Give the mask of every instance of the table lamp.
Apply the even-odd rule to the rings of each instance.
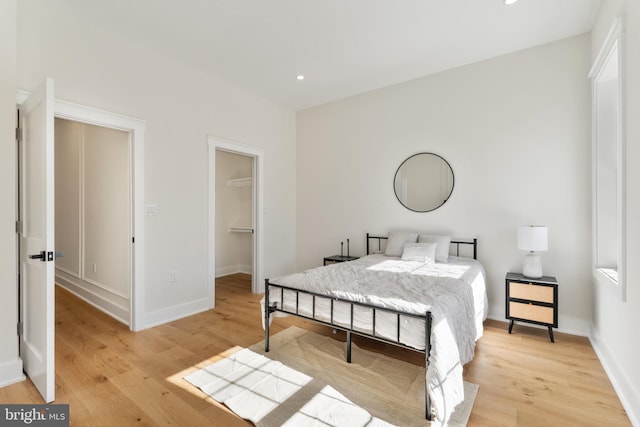
[[[532,278],[540,278],[543,276],[541,260],[539,255],[535,252],[546,251],[548,248],[548,227],[544,226],[530,225],[519,226],[517,231],[518,249],[530,252],[525,256],[522,273],[525,277]]]

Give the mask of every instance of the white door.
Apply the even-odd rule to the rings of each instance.
[[[21,304],[20,308],[22,327],[20,351],[25,371],[47,403],[53,401],[55,388],[54,329],[54,192],[54,113],[53,80],[48,79],[19,106],[20,125],[22,137],[19,143],[20,173],[19,181],[20,213],[20,278]]]

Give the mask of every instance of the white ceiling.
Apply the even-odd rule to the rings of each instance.
[[[275,102],[298,110],[515,51],[590,31],[601,0],[521,0],[513,6],[505,6],[501,0],[109,0],[56,0],[57,5],[64,14],[75,15],[93,25],[98,25],[127,39],[158,51],[199,68]],[[305,74],[303,82],[296,79],[297,74]]]

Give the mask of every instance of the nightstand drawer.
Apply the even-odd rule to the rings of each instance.
[[[514,282],[510,282],[509,285],[510,290],[509,290],[511,298],[523,299],[549,303],[554,303],[554,288],[550,286],[544,286],[533,284],[529,284]]]
[[[527,304],[511,301],[509,303],[509,316],[512,317],[544,323],[549,324],[554,324],[554,308],[552,307],[541,306],[532,304]]]

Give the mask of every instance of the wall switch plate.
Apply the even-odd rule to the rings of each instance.
[[[153,216],[157,215],[157,205],[155,204],[148,204],[150,205],[145,205],[145,216]]]
[[[177,271],[175,270],[171,270],[169,273],[169,279],[170,283],[176,283],[177,281]]]

